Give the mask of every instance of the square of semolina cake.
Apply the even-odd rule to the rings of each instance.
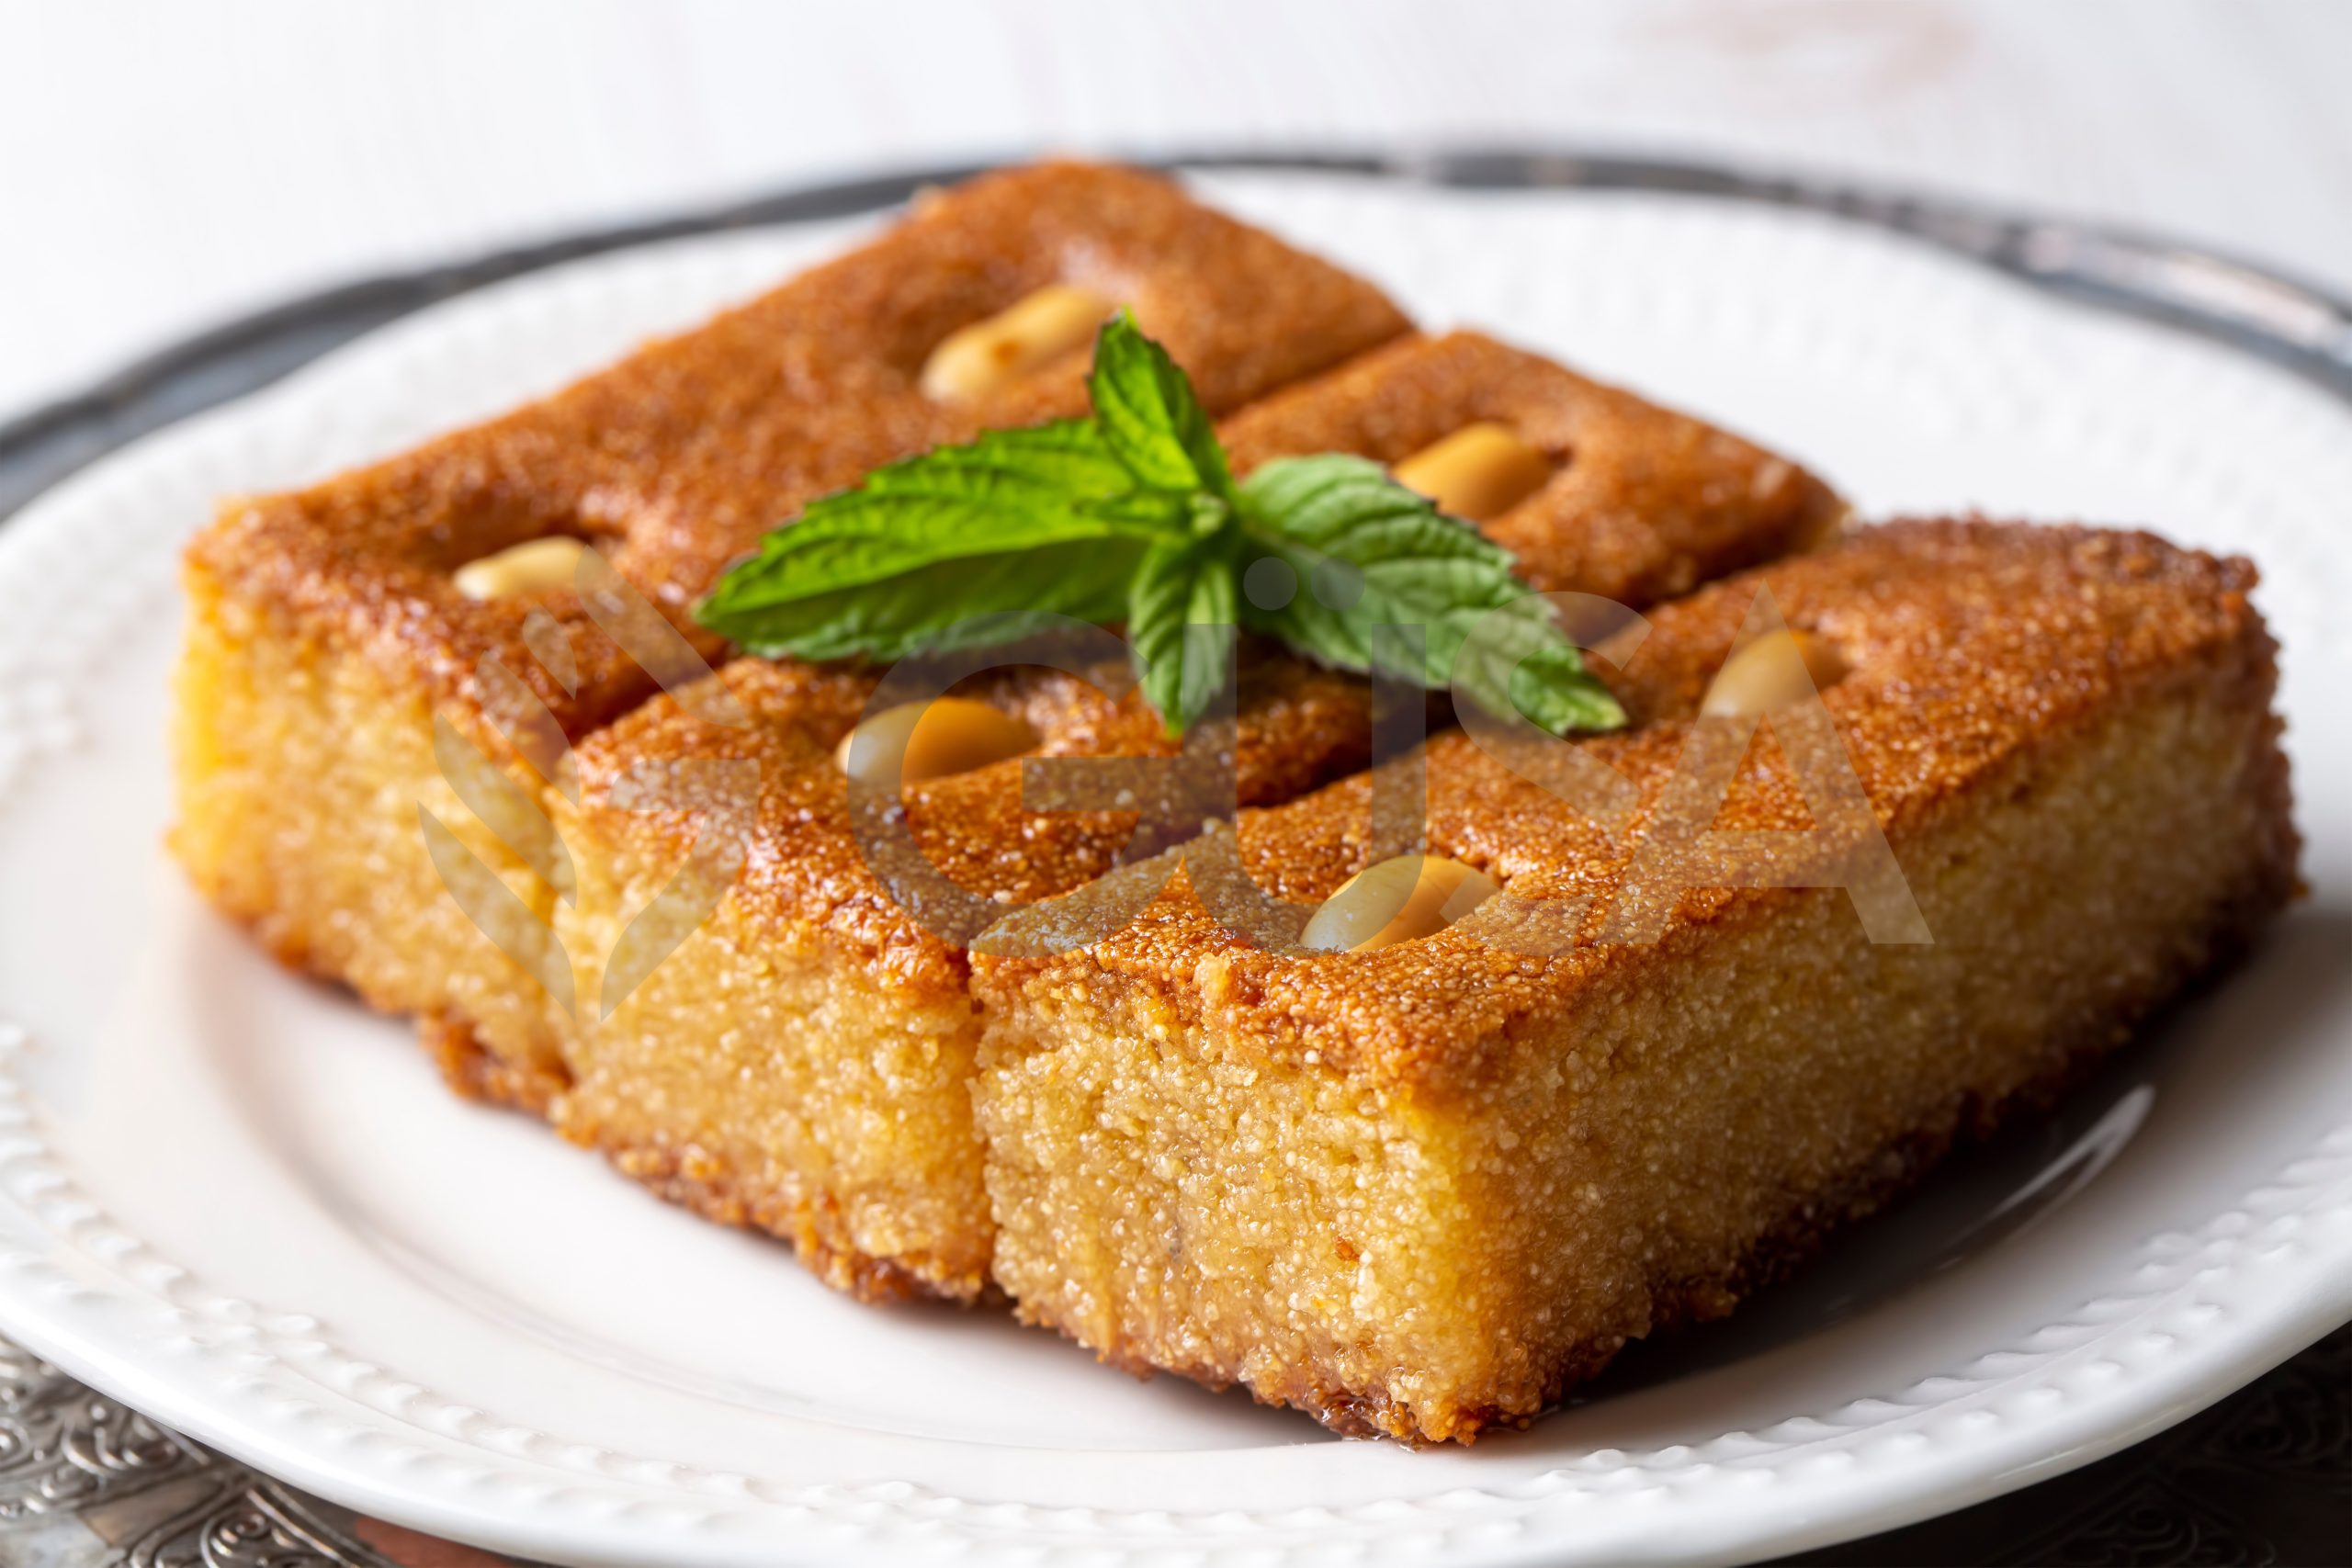
[[[1956,522],[1889,525],[1663,605],[1613,681],[1635,724],[1577,745],[1623,783],[1627,808],[1580,809],[1458,730],[1427,746],[1428,852],[1480,870],[1503,891],[1451,925],[1426,919],[1407,941],[1332,953],[1249,942],[1219,926],[1179,880],[1139,921],[1087,950],[1047,958],[974,957],[987,1024],[975,1097],[997,1234],[994,1276],[1022,1312],[1135,1371],[1166,1370],[1305,1409],[1339,1430],[1444,1441],[1528,1420],[1637,1337],[1719,1314],[1843,1222],[1889,1200],[1959,1140],[2048,1098],[2166,999],[2232,955],[2293,893],[2298,846],[2275,712],[2275,646],[2248,599],[2254,570],[2131,533]],[[1243,856],[1268,892],[1311,905],[1360,871],[1363,777],[1241,818]],[[1774,638],[1760,586],[1814,683],[1759,691],[1741,632]],[[1760,871],[1733,878],[1675,848],[1710,828],[1764,847]],[[1902,873],[1890,891],[1851,851],[1876,841]]]
[[[986,428],[1080,412],[1091,332],[1116,305],[1129,305],[1185,367],[1207,407],[1220,412],[1396,336],[1408,323],[1373,286],[1192,201],[1168,181],[1118,168],[1059,163],[987,176],[933,197],[865,246],[521,411],[297,492],[228,502],[186,557],[190,624],[177,685],[178,856],[198,889],[287,963],[348,984],[376,1008],[420,1014],[455,1083],[534,1106],[560,1086],[562,1016],[543,993],[550,863],[532,837],[533,801],[571,742],[721,651],[691,624],[691,604],[766,529],[885,462]],[[503,883],[482,895],[503,949],[463,912],[436,873],[420,811],[442,823],[457,847],[443,852]],[[548,539],[591,542],[623,585],[582,597],[558,546],[506,553]],[[644,624],[628,652],[599,626],[618,616]]]
[[[824,1278],[869,1296],[912,1290],[969,1300],[985,1287],[992,1229],[968,1093],[981,1023],[969,992],[962,934],[910,915],[860,850],[837,749],[876,692],[877,675],[744,659],[717,678],[737,706],[722,716],[691,693],[663,697],[582,745],[579,798],[554,807],[579,877],[578,897],[554,912],[575,967],[601,994],[603,957],[696,856],[722,809],[691,786],[662,809],[635,787],[647,772],[750,764],[758,803],[743,818],[744,861],[678,948],[640,976],[632,963],[616,1010],[589,1010],[563,1053],[570,1084],[553,1108],[558,1125],[659,1190],[711,1215],[787,1235]],[[1531,575],[1552,588],[1609,590],[1645,604],[1657,586],[1692,583],[1810,538],[1841,509],[1826,487],[1787,461],[1485,338],[1466,333],[1411,343],[1281,396],[1283,430],[1305,451],[1376,447],[1375,430],[1411,429],[1422,445],[1396,456],[1400,474],[1467,428],[1508,418],[1552,442],[1486,525],[1513,528]],[[989,899],[1020,906],[1087,884],[1122,860],[1134,815],[1023,811],[1021,764],[1007,754],[966,774],[928,779],[905,795],[910,822],[926,856],[959,886]],[[1229,741],[1233,773],[1220,807],[1275,804],[1367,765],[1372,706],[1366,683],[1263,648],[1245,649]],[[1071,675],[1029,671],[974,689],[1019,725],[1013,751],[1168,756],[1175,750],[1131,692],[1116,704]],[[1621,534],[1623,495],[1563,479],[1585,463],[1645,469],[1645,500],[1672,522],[1645,536]],[[1256,405],[1221,425],[1240,455],[1259,423]]]
[[[836,1286],[872,1299],[916,1292],[973,1300],[985,1286],[990,1232],[968,1097],[977,1024],[959,948],[901,904],[860,844],[838,750],[863,716],[878,678],[863,669],[739,658],[698,687],[660,696],[579,748],[579,800],[555,802],[557,825],[576,865],[577,893],[555,919],[587,987],[552,1119],[568,1138],[605,1152],[625,1173],[711,1217],[789,1238],[808,1268]],[[1023,817],[1020,761],[1008,758],[969,771],[906,784],[901,795],[909,829],[929,861],[973,895],[1026,901],[1081,885],[1107,869],[1134,826],[1132,813]],[[960,685],[956,701],[1000,713],[1040,757],[1149,750],[1164,744],[1156,716],[1068,673],[1031,670],[989,673]],[[671,929],[637,923],[666,897],[682,904]],[[608,998],[607,972],[629,973]]]

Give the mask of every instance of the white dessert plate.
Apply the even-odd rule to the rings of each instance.
[[[864,1308],[815,1284],[780,1247],[670,1210],[527,1120],[453,1100],[402,1026],[281,972],[191,897],[163,853],[176,551],[221,494],[296,484],[514,402],[839,247],[863,224],[741,233],[636,250],[526,277],[409,318],[262,394],[137,444],[48,494],[0,535],[0,1330],[158,1418],[313,1491],[411,1527],[552,1562],[659,1565],[958,1562],[1251,1564],[1727,1562],[1804,1549],[1962,1506],[2114,1450],[2221,1396],[2352,1314],[2352,408],[2233,352],[2062,305],[1910,242],[1822,218],[1649,195],[1440,194],[1327,176],[1250,175],[1203,181],[1213,196],[1379,278],[1425,321],[1481,325],[1738,427],[1817,465],[1873,513],[1962,510],[2132,523],[2257,559],[2279,635],[2312,892],[2248,964],[2167,1020],[2056,1120],[1971,1157],[1727,1324],[1633,1352],[1592,1393],[1524,1431],[1441,1452],[1330,1438],[1305,1417],[1167,1380],[1138,1383],[991,1313]]]

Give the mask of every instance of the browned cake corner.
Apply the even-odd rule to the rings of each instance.
[[[378,1008],[419,1013],[457,1085],[537,1105],[561,1088],[560,1022],[528,970],[492,946],[447,894],[428,853],[419,811],[429,812],[507,893],[485,892],[512,952],[539,953],[555,888],[476,813],[520,818],[542,781],[510,734],[535,730],[543,754],[628,710],[655,690],[655,676],[599,627],[550,539],[593,542],[641,599],[684,633],[666,654],[681,669],[719,650],[686,616],[722,566],[810,499],[933,443],[1081,409],[1086,340],[1109,309],[1124,303],[1171,350],[1212,410],[1225,410],[1397,335],[1407,322],[1370,285],[1196,204],[1161,179],[1110,167],[1056,164],[983,178],[935,197],[865,247],[522,411],[298,492],[228,502],[187,557],[191,624],[179,677],[177,853],[199,889],[286,962],[347,983]],[[442,764],[454,755],[486,772],[464,802]],[[451,727],[436,760],[435,716]]]
[[[1221,931],[1179,883],[1140,922],[1082,953],[973,961],[987,1022],[977,1099],[997,1234],[995,1275],[1023,1313],[1134,1370],[1165,1369],[1308,1410],[1339,1429],[1442,1441],[1526,1420],[1636,1337],[1725,1312],[1767,1269],[1907,1184],[1951,1144],[2046,1092],[2240,946],[2292,893],[2297,849],[2273,697],[2276,648],[2247,597],[2254,570],[2137,535],[1952,522],[1894,525],[1665,605],[1617,682],[1638,724],[1581,744],[1637,792],[1619,836],[1453,733],[1429,744],[1429,847],[1503,884],[1505,924],[1462,923],[1372,952],[1273,953]],[[1822,702],[1931,941],[1872,943],[1843,888],[1794,886],[1651,893],[1657,941],[1606,940],[1643,915],[1635,867],[1760,583],[1800,635],[1830,652]],[[1361,866],[1365,779],[1243,817],[1243,852],[1261,884],[1293,901],[1323,899]],[[1769,862],[1784,881],[1823,880],[1813,813],[1775,728],[1737,769],[1716,829],[1805,832]]]
[[[616,801],[615,784],[650,769],[750,760],[762,779],[746,865],[700,929],[629,992],[613,1016],[586,1023],[564,1049],[571,1086],[555,1109],[560,1126],[659,1190],[711,1213],[786,1235],[833,1282],[871,1294],[910,1289],[969,1299],[985,1286],[991,1231],[968,1095],[980,1024],[962,946],[905,910],[858,846],[836,750],[876,680],[739,660],[720,679],[744,699],[734,724],[714,723],[665,696],[583,746],[579,803],[557,803],[558,824],[580,870],[580,897],[554,913],[579,971],[600,989],[599,957],[707,840],[708,809],[647,810],[641,795]],[[1579,434],[1574,445],[1528,463],[1523,493],[1486,526],[1510,527],[1545,565],[1548,586],[1615,592],[1646,604],[1656,584],[1690,582],[1781,550],[1837,509],[1826,490],[1788,463],[1487,340],[1461,336],[1425,345],[1450,370],[1432,378],[1425,353],[1390,354],[1282,396],[1283,421],[1307,450],[1376,450],[1365,410],[1396,378],[1418,447],[1377,452],[1412,474],[1414,456],[1483,421]],[[925,853],[961,886],[985,897],[1022,905],[1081,886],[1110,869],[1134,827],[1132,815],[1023,813],[1018,763],[1008,760],[910,793],[910,815]],[[1243,657],[1232,783],[1243,805],[1275,804],[1364,766],[1371,753],[1368,690],[1362,682],[1259,647]],[[1069,677],[1035,675],[995,681],[983,696],[1028,721],[1041,753],[1167,755],[1175,750],[1135,696],[1113,706]],[[1631,570],[1632,549],[1583,550],[1587,531],[1617,537],[1623,495],[1601,508],[1571,476],[1586,461],[1620,471],[1647,451],[1643,496],[1668,521]],[[1226,424],[1244,470],[1259,457],[1241,438],[1260,419],[1248,410]],[[1612,408],[1607,423],[1577,413],[1599,401]]]

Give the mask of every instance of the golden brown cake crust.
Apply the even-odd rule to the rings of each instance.
[[[1551,481],[1481,529],[1517,556],[1520,574],[1541,591],[1580,591],[1639,609],[1719,576],[1808,547],[1838,524],[1847,507],[1826,485],[1798,466],[1722,430],[1471,331],[1408,337],[1265,400],[1231,420],[1224,430],[1238,468],[1245,470],[1272,457],[1338,450],[1392,465],[1473,422],[1505,423],[1559,465]]]
[[[582,806],[575,816],[609,852],[638,853],[653,863],[674,863],[697,828],[692,793],[680,795],[676,809],[643,810],[613,804],[621,785],[633,774],[685,761],[751,761],[759,765],[759,797],[750,819],[749,860],[728,894],[733,908],[751,927],[787,940],[820,931],[880,984],[961,991],[962,955],[899,907],[858,845],[835,748],[858,721],[879,677],[856,668],[741,658],[711,678],[737,699],[745,723],[717,722],[667,695],[591,738],[577,751]],[[1026,841],[1020,831],[1021,764],[1016,761],[910,786],[904,795],[914,832],[935,863],[974,892],[1025,900],[1081,885],[1105,868],[1132,818],[1105,813],[1093,832],[1078,816],[1052,818],[1073,829]],[[1040,733],[1044,756],[1142,751],[1159,744],[1158,726],[1139,705],[1115,705],[1089,683],[1059,674],[1007,671],[958,688],[1021,716]]]
[[[1083,411],[1082,351],[977,402],[942,406],[919,389],[923,358],[948,333],[1053,281],[1077,281],[1128,304],[1190,372],[1205,405],[1218,412],[1397,335],[1408,323],[1372,286],[1189,199],[1169,182],[1131,170],[1057,163],[987,176],[936,197],[862,248],[525,409],[300,492],[231,502],[190,552],[202,569],[274,607],[300,629],[423,682],[437,701],[479,702],[472,674],[484,656],[499,656],[577,736],[650,692],[650,680],[604,637],[575,637],[580,689],[562,691],[524,649],[522,622],[535,606],[576,627],[584,618],[570,590],[520,601],[468,602],[449,581],[457,566],[532,537],[564,533],[601,542],[624,575],[680,622],[723,566],[810,500],[895,458],[979,430]]]
[[[1171,894],[1127,931],[1075,957],[1048,961],[982,958],[976,966],[986,987],[1017,986],[1057,967],[1154,979],[1215,974],[1200,1007],[1216,1010],[1218,1031],[1286,1062],[1313,1052],[1323,1064],[1388,1079],[1436,1080],[1477,1067],[1476,1045],[1578,987],[1671,962],[1679,935],[1788,902],[1800,888],[1698,889],[1681,896],[1666,939],[1646,946],[1593,941],[1663,786],[1682,754],[1701,696],[1734,643],[1759,585],[1769,589],[1790,626],[1820,632],[1843,650],[1855,671],[1822,694],[1877,818],[1890,834],[1919,829],[1996,776],[1999,763],[2181,667],[2262,653],[2244,672],[2250,700],[2275,677],[2275,649],[2246,597],[2256,579],[2251,563],[2181,550],[2148,534],[1964,521],[1905,521],[1863,530],[1844,547],[1721,581],[1653,613],[1655,654],[1603,674],[1624,700],[1635,727],[1578,743],[1641,789],[1644,803],[1624,841],[1614,842],[1577,808],[1518,777],[1457,731],[1428,746],[1430,849],[1477,866],[1527,899],[1590,897],[1596,909],[1575,950],[1547,960],[1507,953],[1456,931],[1372,953],[1292,957],[1265,953],[1213,923],[1186,892]],[[1360,869],[1370,780],[1362,774],[1285,806],[1243,814],[1244,855],[1261,887],[1290,901],[1317,901]],[[1810,811],[1786,770],[1754,770],[1715,820],[1721,829],[1805,829]],[[2270,881],[2290,886],[2299,845],[2288,822],[2282,762]]]
[[[1503,411],[1547,428],[1609,428],[1610,463],[1646,469],[1642,504],[1660,507],[1661,525],[1635,565],[1604,540],[1612,525],[1575,486],[1553,500],[1540,495],[1502,521],[1538,546],[1555,586],[1649,602],[1661,584],[1702,581],[1754,557],[1775,555],[1843,503],[1799,468],[1687,418],[1654,408],[1542,360],[1467,333],[1406,343],[1222,423],[1240,472],[1276,454],[1261,436],[1276,428],[1327,449],[1385,457],[1396,428],[1410,429],[1416,443]],[[580,752],[583,805],[614,832],[646,846],[695,830],[682,813],[599,813],[598,805],[632,767],[720,758],[756,759],[763,768],[760,851],[734,889],[739,907],[779,934],[810,926],[834,931],[847,953],[886,957],[890,982],[961,987],[964,956],[895,905],[851,832],[845,786],[831,755],[877,684],[872,671],[744,658],[718,676],[743,705],[749,725],[731,732],[695,716],[691,704],[665,695],[585,742]],[[910,792],[910,818],[929,859],[962,886],[1012,905],[1078,888],[1105,872],[1135,821],[1127,814],[1032,814],[1021,810],[1021,764],[1010,761]],[[1234,777],[1242,806],[1274,806],[1362,768],[1370,758],[1369,687],[1359,678],[1321,668],[1264,642],[1242,649]],[[1176,748],[1135,693],[1114,705],[1083,682],[1040,671],[1035,678],[991,677],[989,699],[1018,709],[1045,739],[1042,755],[1171,755]],[[1366,412],[1394,404],[1412,410],[1413,421],[1394,428]],[[1780,477],[1761,486],[1755,474],[1767,467]]]

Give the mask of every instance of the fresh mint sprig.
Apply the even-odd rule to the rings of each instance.
[[[1498,714],[1518,711],[1554,734],[1618,728],[1625,716],[1537,598],[1512,576],[1510,554],[1360,457],[1332,455],[1271,460],[1237,486],[1210,421],[1175,362],[1122,311],[1100,332],[1090,381],[1091,416],[983,435],[876,470],[860,487],[820,499],[729,570],[696,612],[701,623],[758,655],[892,660],[978,636],[1008,641],[1046,615],[1125,626],[1145,695],[1176,735],[1198,717],[1231,678],[1229,626],[1248,626],[1329,665],[1462,691]],[[1290,568],[1291,590],[1261,606],[1238,591],[1248,568],[1269,557]],[[1472,627],[1484,623],[1476,658],[1462,657]]]

